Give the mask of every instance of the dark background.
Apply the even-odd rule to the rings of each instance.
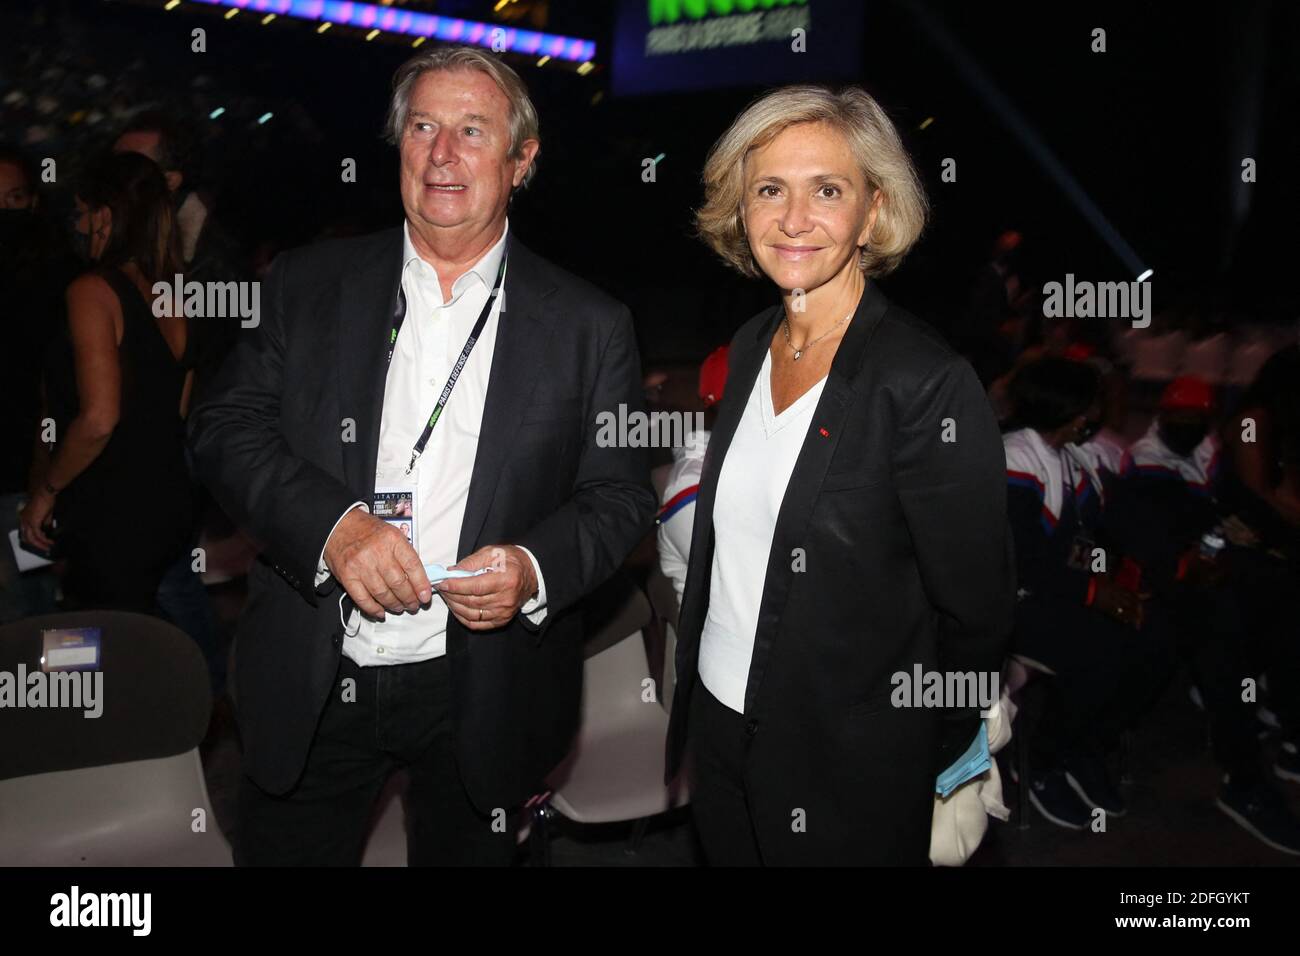
[[[1292,280],[1300,150],[1300,4],[1262,0],[1229,5],[873,1],[864,3],[861,84],[886,105],[921,169],[935,212],[924,240],[886,289],[896,300],[952,333],[961,323],[970,280],[1002,228],[1017,227],[1026,237],[1024,275],[1037,284],[1068,273],[1099,280],[1133,279],[1133,272],[1085,219],[936,39],[930,17],[977,63],[1154,273],[1156,311],[1191,305],[1233,319],[1295,317],[1300,299]],[[330,233],[365,231],[398,223],[397,153],[379,137],[393,69],[412,52],[408,43],[366,42],[339,29],[318,37],[311,24],[284,18],[263,28],[250,13],[229,20],[189,5],[163,14],[161,1],[38,0],[5,6],[0,23],[0,97],[17,87],[46,93],[56,104],[49,113],[6,105],[0,137],[25,141],[34,153],[76,161],[113,132],[114,114],[72,120],[81,76],[97,71],[120,112],[154,102],[185,114],[205,140],[202,185],[217,196],[217,217],[252,250],[268,253]],[[597,69],[583,77],[567,67],[536,68],[533,57],[510,58],[533,92],[543,123],[539,173],[512,211],[512,227],[539,252],[615,293],[634,307],[647,360],[696,359],[772,298],[770,287],[730,275],[692,235],[691,211],[700,201],[699,172],[707,149],[761,86],[622,99],[610,94],[615,2],[553,0],[539,5],[547,31],[597,40]],[[492,0],[448,0],[419,7],[494,22]],[[662,154],[654,184],[641,180],[642,159]],[[190,29],[207,28],[207,53],[190,52]],[[1242,157],[1258,160],[1258,182],[1241,184]],[[340,182],[344,157],[358,160],[358,183]],[[1107,53],[1090,52],[1092,28],[1107,30]],[[944,157],[957,159],[957,182],[939,181]],[[260,127],[255,118],[268,109],[276,115]],[[816,56],[816,25],[806,55]]]

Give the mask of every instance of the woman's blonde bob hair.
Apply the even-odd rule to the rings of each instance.
[[[920,179],[891,120],[876,101],[858,86],[835,91],[818,85],[796,85],[773,90],[754,101],[737,118],[709,152],[704,168],[705,202],[695,215],[699,236],[729,264],[746,276],[759,277],[763,274],[753,256],[743,226],[745,162],[750,152],[763,146],[789,127],[807,123],[826,123],[840,132],[845,138],[867,182],[869,197],[879,188],[882,201],[867,245],[860,250],[859,266],[867,276],[883,276],[894,270],[919,238],[927,219],[928,205]]]

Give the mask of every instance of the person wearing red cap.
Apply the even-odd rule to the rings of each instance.
[[[1145,434],[1126,451],[1120,469],[1121,486],[1112,497],[1110,516],[1118,534],[1128,542],[1127,550],[1143,564],[1146,578],[1167,585],[1188,576],[1198,579],[1213,572],[1212,565],[1201,556],[1198,545],[1201,535],[1215,527],[1218,515],[1213,496],[1213,486],[1219,470],[1220,444],[1210,425],[1215,402],[1211,387],[1196,377],[1184,376],[1171,381],[1161,396],[1158,413]]]
[[[1144,585],[1172,615],[1179,640],[1179,652],[1192,674],[1199,702],[1207,714],[1213,755],[1224,775],[1215,806],[1261,842],[1285,853],[1300,855],[1300,823],[1264,772],[1254,695],[1242,691],[1256,681],[1262,665],[1269,673],[1269,687],[1285,741],[1299,738],[1294,690],[1300,670],[1300,653],[1292,634],[1271,626],[1269,619],[1279,617],[1278,601],[1290,602],[1290,590],[1260,548],[1253,532],[1220,498],[1220,440],[1212,427],[1216,406],[1213,388],[1197,377],[1183,376],[1171,381],[1162,394],[1157,415],[1146,434],[1129,448],[1106,510],[1107,529],[1125,556],[1141,565]]]
[[[728,372],[729,346],[723,345],[709,354],[701,364],[697,393],[704,409],[704,429],[688,433],[682,446],[672,448],[673,462],[664,490],[656,522],[660,568],[673,585],[679,607],[682,599],[689,558],[695,507],[704,457],[718,404],[722,399]]]

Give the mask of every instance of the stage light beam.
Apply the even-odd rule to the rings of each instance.
[[[584,74],[594,68],[597,51],[596,41],[511,27],[504,29],[504,50],[500,49],[501,28],[490,23],[351,0],[193,0],[193,2],[228,8],[227,17],[242,9],[250,9],[259,13],[274,11],[278,16],[303,20],[315,24],[318,33],[324,33],[334,24],[365,30],[377,29],[386,34],[433,39],[448,43],[461,43],[531,57],[548,56],[580,65],[579,72]]]

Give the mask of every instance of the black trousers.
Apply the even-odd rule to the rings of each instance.
[[[1045,709],[1032,738],[1029,757],[1030,766],[1039,771],[1058,769],[1080,759],[1099,759],[1116,746],[1121,732],[1134,726],[1154,705],[1173,678],[1177,659],[1172,625],[1158,603],[1149,601],[1142,630],[1132,630],[1089,608],[1047,599],[1030,598],[1017,605],[1014,649],[1050,667],[1057,675],[1049,679]]]
[[[420,663],[363,667],[342,656],[335,687],[324,709],[302,778],[286,796],[268,795],[245,775],[241,783],[236,858],[238,865],[359,866],[376,799],[392,771],[405,767],[411,780],[406,805],[408,865],[510,865],[515,859],[518,808],[476,809],[463,787],[454,754],[449,660],[445,656]]]
[[[1281,740],[1300,743],[1300,647],[1295,637],[1297,579],[1287,565],[1255,550],[1230,548],[1229,558],[1232,575],[1225,587],[1206,589],[1184,586],[1175,594],[1184,651],[1208,712],[1212,748],[1216,761],[1238,787],[1249,788],[1262,782],[1265,776],[1255,703],[1243,701],[1243,680],[1266,672],[1269,686],[1268,702],[1281,722]]]
[[[691,802],[693,819],[708,863],[714,866],[759,866],[762,862],[749,807],[743,773],[746,751],[752,738],[745,732],[745,717],[720,702],[697,678],[690,703],[688,741],[693,767]]]

